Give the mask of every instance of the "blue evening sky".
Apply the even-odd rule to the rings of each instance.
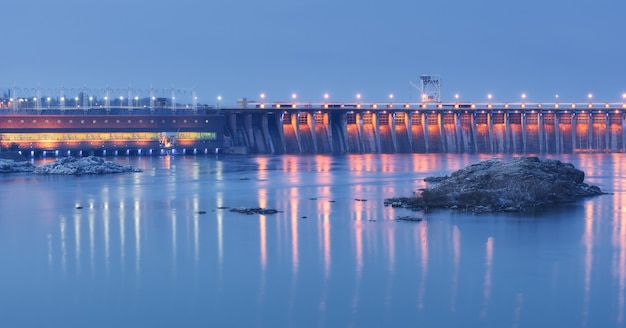
[[[493,93],[495,101],[519,101],[521,93],[527,93],[529,101],[552,101],[558,93],[561,100],[582,101],[592,92],[596,101],[621,101],[626,88],[626,2],[622,0],[529,0],[523,1],[493,0],[377,0],[261,0],[154,0],[148,1],[126,0],[13,0],[2,4],[3,47],[0,65],[0,87],[70,87],[161,88],[196,88],[201,103],[211,103],[220,94],[225,104],[234,102],[239,96],[254,99],[263,91],[269,100],[288,100],[295,91],[300,101],[321,101],[325,92],[335,101],[354,101],[356,93],[362,93],[364,101],[384,101],[391,92],[398,101],[416,101],[418,95],[408,84],[424,73],[441,74],[443,100],[452,100],[456,92],[462,100],[485,101],[487,93]]]

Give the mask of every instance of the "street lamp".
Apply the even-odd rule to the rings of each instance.
[[[91,110],[92,106],[93,98],[91,95],[89,98],[89,107]]]
[[[80,107],[78,102],[79,98],[77,97],[74,98],[75,102],[75,105],[78,109]]]
[[[135,107],[139,107],[139,97],[137,96],[135,96]]]
[[[46,99],[48,104],[48,108],[50,108],[51,97],[47,97],[47,99]]]
[[[220,109],[220,106],[222,98],[223,97],[219,96],[217,98],[218,103],[217,104],[217,109]]]
[[[292,96],[292,108],[296,108],[297,107],[296,102],[297,95],[296,93],[292,93],[291,98]]]

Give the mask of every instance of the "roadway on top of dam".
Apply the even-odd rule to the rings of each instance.
[[[355,111],[383,112],[390,111],[394,112],[419,111],[446,112],[461,111],[478,112],[482,111],[489,112],[500,111],[513,112],[517,111],[526,112],[582,112],[586,111],[597,112],[626,112],[626,102],[561,102],[525,103],[517,102],[513,103],[499,102],[488,103],[456,102],[424,103],[376,102],[347,103],[335,102],[313,103],[293,102],[269,102],[265,103],[250,103],[246,106],[231,107],[223,106],[195,108],[184,106],[151,108],[130,106],[90,107],[70,107],[10,108],[0,108],[0,114],[22,114],[27,115],[50,114],[118,115],[160,115],[167,114],[171,115],[208,114],[250,112],[272,112],[278,110],[291,112],[296,111],[310,112],[321,111],[342,111],[346,112]]]
[[[218,111],[239,113],[248,112],[272,112],[278,110],[289,112],[341,111],[346,112],[405,112],[409,111],[452,112],[496,112],[500,111],[509,112],[559,112],[563,113],[574,112],[626,112],[626,103],[573,102],[531,103],[482,103],[460,102],[425,103],[395,103],[267,103],[257,104],[243,108],[222,108]]]

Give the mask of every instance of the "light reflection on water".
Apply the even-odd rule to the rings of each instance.
[[[206,157],[117,158],[117,162],[142,167],[144,173],[94,177],[44,177],[19,174],[1,176],[0,206],[5,210],[0,222],[0,280],[10,283],[0,297],[0,323],[28,326],[54,325],[101,326],[172,325],[193,326],[220,325],[249,326],[402,326],[422,324],[428,326],[535,326],[624,327],[626,280],[626,204],[622,167],[626,160],[621,154],[583,154],[562,156],[585,171],[587,181],[613,193],[535,213],[474,215],[460,212],[437,211],[423,214],[424,222],[396,222],[394,218],[409,211],[382,206],[382,198],[410,194],[423,185],[424,176],[446,174],[492,155],[397,155]],[[276,215],[245,215],[217,208],[245,206],[278,208]]]

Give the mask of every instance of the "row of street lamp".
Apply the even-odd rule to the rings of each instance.
[[[261,101],[265,101],[266,96],[265,92],[260,94]],[[324,100],[328,100],[330,96],[327,92],[323,96]],[[490,102],[493,97],[492,93],[487,94],[487,98]],[[297,93],[292,93],[291,98],[295,101],[297,97]],[[356,95],[357,100],[360,100],[362,96],[359,92]],[[390,100],[393,100],[395,94],[389,94],[388,96]],[[454,97],[457,102],[460,96],[457,92]],[[524,92],[521,97],[524,102],[527,96]],[[593,94],[589,93],[587,96],[588,99],[593,99]],[[19,101],[28,101],[28,98],[19,98]],[[622,93],[622,98],[626,101],[626,93]],[[121,101],[125,100],[124,96],[120,96],[119,99]],[[135,95],[134,100],[138,102],[139,97]],[[222,97],[218,95],[217,100],[221,102]],[[93,101],[94,99],[91,95],[88,101]],[[46,97],[47,101],[49,102],[51,101],[51,97]],[[75,97],[74,100],[79,102],[79,97]],[[557,100],[560,96],[556,93],[555,97]],[[37,101],[38,97],[34,97],[32,101]],[[61,101],[66,101],[65,97],[61,97]],[[107,96],[103,97],[105,101],[109,99]],[[156,97],[152,97],[152,100],[156,100]],[[175,97],[172,97],[172,100],[175,100]],[[13,98],[10,98],[10,101],[13,101]],[[194,98],[197,100],[197,97]]]
[[[265,103],[266,94],[262,92],[260,95],[261,103]],[[218,108],[221,106],[222,96],[217,96],[217,104]],[[526,101],[527,96],[526,93],[522,93],[521,96],[522,104]],[[325,102],[328,102],[330,95],[324,92],[323,97]],[[356,96],[357,102],[361,102],[362,94],[357,92]],[[297,94],[292,92],[291,97],[292,101],[295,102],[297,98]],[[76,107],[81,107],[78,103],[80,99],[79,97],[75,97],[74,99]],[[134,96],[135,106],[138,106],[139,102],[139,96]],[[29,98],[18,98],[18,102],[22,103],[24,101],[28,102]],[[487,97],[489,104],[493,98],[493,94],[489,93]],[[454,94],[455,102],[459,102],[460,94]],[[389,101],[393,103],[394,94],[388,94]],[[594,95],[590,92],[587,96],[590,103]],[[52,98],[50,96],[44,99],[46,99],[49,108]],[[89,102],[91,108],[94,97],[91,96],[88,98]],[[120,106],[125,99],[124,96],[119,96]],[[626,104],[626,93],[622,93],[622,99]],[[60,99],[61,103],[66,101],[66,97],[61,97]],[[106,103],[109,99],[109,97],[105,96],[103,98]],[[176,98],[171,96],[172,103],[174,103]],[[38,98],[34,97],[32,100],[37,103]],[[157,97],[152,97],[151,100],[156,101]],[[557,93],[555,97],[558,101],[559,95]],[[14,99],[10,97],[10,102],[14,102]],[[194,97],[194,102],[197,102],[197,97]],[[130,102],[127,106],[131,106]]]
[[[260,96],[261,102],[265,102],[266,95],[265,93],[261,93]],[[527,95],[526,93],[522,93],[521,96],[522,102],[526,101]],[[326,92],[323,97],[326,102],[331,96]],[[361,100],[362,96],[359,92],[356,95],[357,102]],[[493,94],[489,93],[487,96],[488,101],[491,101],[493,98]],[[455,101],[459,101],[460,96],[457,92],[456,94],[454,94]],[[297,94],[293,93],[291,96],[292,100],[296,101]],[[588,93],[587,97],[590,101],[593,97],[593,93]],[[391,102],[394,98],[394,94],[389,94],[388,97]],[[623,101],[626,101],[626,93],[623,93],[622,96]],[[555,97],[558,101],[559,95],[556,93]],[[221,95],[218,99],[221,100]]]

